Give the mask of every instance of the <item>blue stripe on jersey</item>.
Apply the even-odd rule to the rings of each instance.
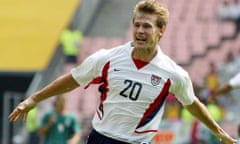
[[[139,123],[137,127],[137,129],[141,127],[142,127],[148,123],[154,118],[157,113],[161,108],[169,92],[169,88],[171,84],[170,80],[168,79],[159,95],[155,100],[149,107],[145,112],[143,116],[143,117]]]

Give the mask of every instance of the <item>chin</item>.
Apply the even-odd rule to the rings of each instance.
[[[138,49],[145,49],[145,46],[135,45],[134,47]]]
[[[133,44],[135,48],[145,48],[146,46],[146,44],[141,44],[137,42],[134,42]]]

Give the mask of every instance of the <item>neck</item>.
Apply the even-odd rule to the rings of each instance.
[[[151,49],[142,49],[134,48],[133,52],[132,53],[132,57],[135,59],[141,60],[142,61],[149,62],[154,58],[157,53],[157,48]]]

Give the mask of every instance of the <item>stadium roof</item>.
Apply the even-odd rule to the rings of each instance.
[[[47,67],[49,62],[55,51],[59,41],[58,40],[61,32],[68,24],[71,20],[74,13],[77,7],[81,0],[25,0],[21,1],[17,0],[9,0],[5,1],[0,1],[0,71],[25,71],[39,71],[43,70]]]

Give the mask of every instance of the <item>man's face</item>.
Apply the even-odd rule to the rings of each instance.
[[[64,100],[60,99],[56,101],[55,104],[55,109],[58,113],[62,113],[64,110],[65,105]]]
[[[160,32],[159,28],[156,25],[157,16],[155,15],[138,12],[137,14],[136,12],[135,18],[133,22],[133,38],[134,46],[135,48],[150,49],[154,49],[157,44],[159,40]]]

